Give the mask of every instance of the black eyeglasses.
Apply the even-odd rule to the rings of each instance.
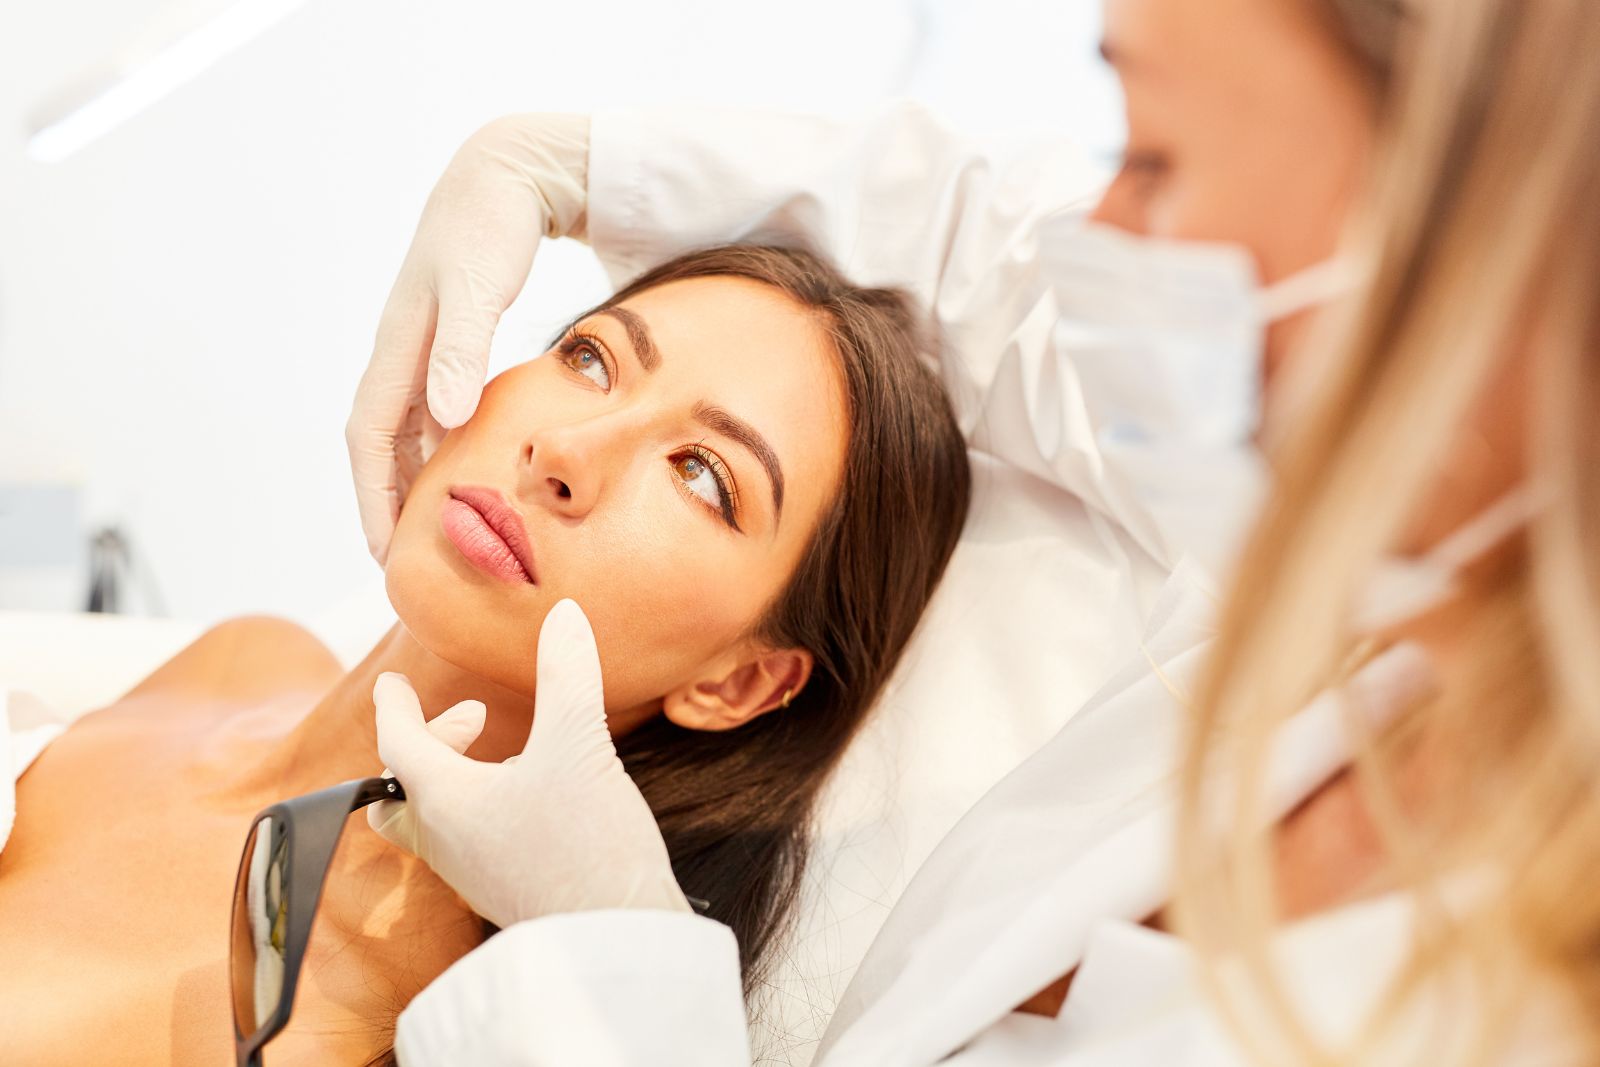
[[[405,799],[403,788],[392,778],[357,779],[269,806],[256,816],[245,843],[235,887],[231,921],[230,968],[237,1067],[261,1067],[263,1046],[285,1028],[292,1010],[297,980],[328,869],[350,813],[383,799]]]

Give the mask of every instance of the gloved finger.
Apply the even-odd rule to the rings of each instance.
[[[446,742],[432,732],[424,719],[419,700],[406,678],[398,673],[386,672],[378,676],[373,693],[376,714],[378,754],[413,798],[420,796],[432,781],[449,773],[453,762],[464,758]],[[450,729],[460,729],[458,724]]]
[[[416,848],[415,834],[410,817],[411,812],[405,801],[383,800],[370,805],[366,808],[366,816],[369,827],[391,843],[415,854]]]
[[[426,723],[428,732],[462,755],[482,732],[486,719],[486,707],[481,701],[468,700],[458,703]]]
[[[428,411],[423,395],[418,394],[409,405],[394,444],[396,493],[402,507],[428,459],[436,449],[446,432]]]
[[[427,385],[428,406],[434,418],[445,428],[454,428],[466,422],[476,409],[485,382],[493,335],[506,304],[499,288],[477,271],[463,267],[441,280],[438,291],[439,315],[428,360]]]
[[[469,700],[457,704],[426,723],[427,732],[462,755],[481,733],[486,719],[486,707],[481,701]],[[394,844],[415,852],[415,831],[408,817],[411,811],[406,801],[382,800],[367,807],[367,819],[369,826]],[[393,769],[385,766],[383,776],[393,776]]]
[[[397,478],[396,443],[413,397],[420,395],[424,387],[424,357],[431,339],[435,307],[431,292],[421,292],[401,279],[391,295],[380,322],[371,360],[359,383],[345,433],[354,479],[361,522],[371,554],[380,564],[384,561],[403,497]]]
[[[386,420],[358,397],[357,406],[346,428],[346,440],[356,492],[359,515],[370,553],[381,565],[385,560],[400,509],[400,499],[397,489],[397,462],[394,449],[395,429],[384,424]],[[401,416],[395,416],[396,428]]]
[[[524,753],[541,751],[560,754],[563,759],[579,760],[594,756],[616,757],[605,714],[602,674],[592,628],[580,607],[570,599],[562,599],[548,612],[539,635],[536,670],[536,711]]]

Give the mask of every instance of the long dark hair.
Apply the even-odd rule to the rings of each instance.
[[[746,992],[760,979],[767,950],[784,927],[800,890],[812,807],[824,782],[888,680],[941,576],[964,523],[971,490],[964,441],[945,393],[923,358],[932,358],[932,338],[907,294],[897,289],[856,287],[816,254],[766,245],[732,245],[691,252],[642,274],[594,310],[615,305],[643,291],[682,279],[731,276],[768,284],[814,314],[831,340],[845,387],[850,433],[839,490],[787,585],[755,626],[755,635],[776,647],[804,647],[815,659],[811,678],[789,707],[768,712],[731,732],[686,730],[659,716],[617,740],[618,753],[658,819],[680,885],[686,894],[710,902],[710,916],[730,926],[740,946]]]
[[[819,256],[802,250],[764,245],[728,245],[688,253],[644,273],[575,321],[668,282],[692,278],[738,277],[770,285],[816,315],[831,340],[845,386],[850,431],[840,488],[789,582],[752,629],[774,647],[803,647],[815,658],[811,678],[790,704],[725,733],[687,730],[660,715],[617,740],[618,753],[658,820],[679,884],[687,896],[709,902],[709,916],[731,927],[740,948],[746,994],[762,979],[768,950],[792,916],[806,862],[810,817],[818,792],[888,680],[944,570],[965,520],[971,489],[964,442],[945,393],[923,359],[933,357],[933,340],[908,294],[898,289],[856,287]],[[392,1046],[368,1063],[383,1067],[396,1063]]]

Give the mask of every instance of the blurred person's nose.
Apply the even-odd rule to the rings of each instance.
[[[1143,198],[1135,185],[1135,180],[1123,169],[1111,182],[1089,216],[1089,221],[1113,227],[1138,236],[1148,236],[1147,213]]]

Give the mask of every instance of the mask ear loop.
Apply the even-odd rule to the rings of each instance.
[[[1322,305],[1354,292],[1363,282],[1363,272],[1349,256],[1337,255],[1285,277],[1261,289],[1257,297],[1258,310],[1263,323],[1271,323]]]
[[[1494,503],[1438,543],[1427,555],[1440,567],[1453,573],[1460,571],[1531,521],[1542,507],[1542,494],[1536,493],[1531,485],[1523,482],[1507,492]]]
[[[1354,624],[1357,632],[1369,633],[1388,628],[1420,613],[1428,607],[1458,594],[1458,577],[1464,569],[1535,518],[1543,503],[1543,496],[1526,483],[1519,484],[1417,558],[1389,563],[1387,580],[1391,599],[1398,596],[1400,604],[1377,607],[1358,605]]]

